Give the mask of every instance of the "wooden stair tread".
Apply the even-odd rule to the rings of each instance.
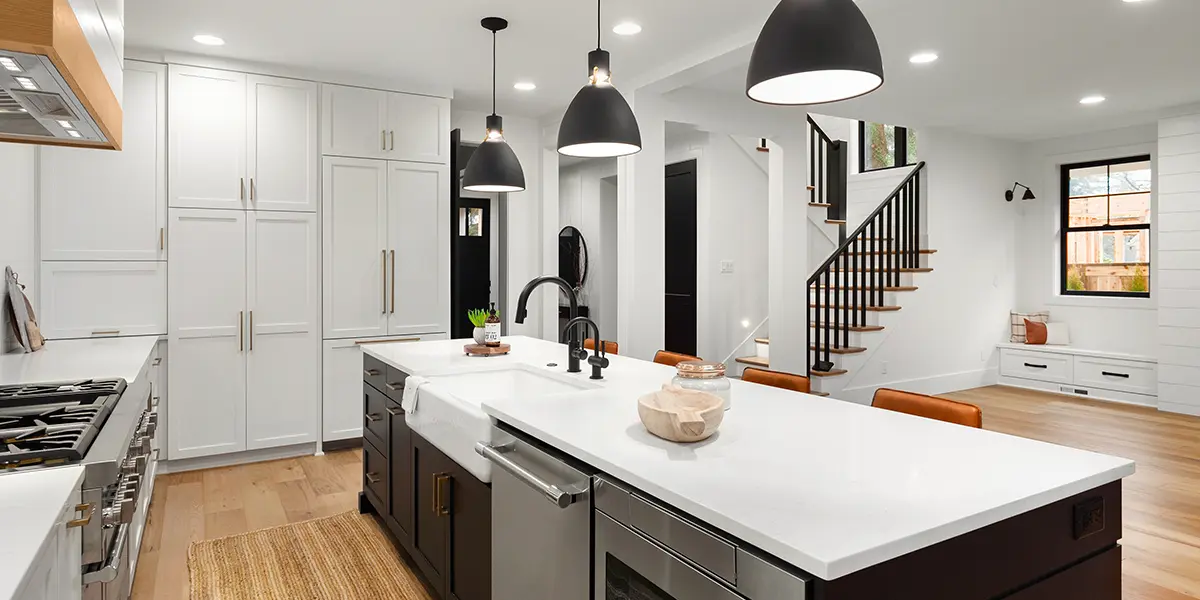
[[[828,208],[832,206],[833,205],[828,203],[810,202],[809,205],[811,207],[824,208]]]
[[[839,324],[836,326],[830,323],[825,323],[820,327],[824,329],[835,329],[839,331],[848,330],[851,332],[876,332],[884,330],[884,326],[847,326],[843,324]],[[810,323],[810,327],[815,328],[819,326],[815,323]]]
[[[844,289],[857,290],[867,289],[868,291],[877,290],[877,288],[858,286],[834,286],[819,285],[815,286],[811,286],[810,289],[814,290],[830,288],[840,290]],[[915,286],[885,286],[883,289],[884,292],[910,292],[917,291],[919,288]]]
[[[844,225],[848,222],[844,221],[846,220],[827,219],[825,221],[826,224],[840,225]]]
[[[813,370],[810,373],[811,376],[816,377],[833,377],[843,375],[849,372],[843,369],[832,369],[832,370],[825,372]]]
[[[878,268],[870,268],[858,267],[860,268],[840,269],[832,269],[832,271],[839,272],[865,272],[897,271],[901,273],[926,273],[934,271],[932,267],[908,268],[890,269]]]
[[[814,191],[816,190],[815,186],[811,185],[807,185],[806,187],[808,191]]]
[[[902,254],[906,252],[896,250],[884,250],[880,251],[849,252],[852,255],[866,255],[889,254]],[[921,249],[917,253],[924,255],[936,254],[939,251],[935,249]]]
[[[841,305],[830,305],[829,308],[834,309],[838,309],[847,308],[851,310],[864,310],[870,312],[892,312],[901,310],[902,307],[898,306],[874,306],[852,307],[845,307]],[[825,308],[825,305],[817,303],[810,303],[810,308]]]
[[[844,355],[861,353],[866,351],[866,348],[858,347],[844,347],[842,348],[830,348],[830,353],[835,354]],[[768,345],[770,344],[769,338],[756,338],[754,342]],[[810,350],[815,351],[819,349],[815,346],[810,346]]]
[[[747,364],[764,368],[769,368],[769,363],[768,359],[755,356],[750,357],[740,357],[735,359],[737,363]]]

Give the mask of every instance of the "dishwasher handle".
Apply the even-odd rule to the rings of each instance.
[[[538,491],[546,498],[560,508],[564,509],[575,503],[578,499],[577,494],[565,491],[557,486],[545,481],[529,470],[509,458],[506,454],[512,450],[512,446],[493,446],[479,441],[475,446],[475,452],[510,474],[523,483]]]

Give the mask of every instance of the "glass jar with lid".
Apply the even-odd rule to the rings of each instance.
[[[722,363],[706,361],[693,360],[680,362],[677,366],[677,373],[671,384],[687,389],[706,392],[716,395],[722,399],[724,409],[729,410],[731,403],[731,383],[726,377],[726,366]]]

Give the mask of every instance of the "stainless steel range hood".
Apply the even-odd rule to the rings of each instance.
[[[121,98],[123,51],[123,0],[0,0],[0,76],[0,141],[120,149],[122,124]]]

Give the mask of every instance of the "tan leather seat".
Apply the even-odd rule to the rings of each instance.
[[[617,356],[619,347],[618,343],[611,341],[602,341],[603,349],[606,354],[613,354]],[[584,340],[584,347],[589,350],[595,350],[596,346],[594,339],[589,338]]]
[[[743,372],[742,379],[748,382],[804,393],[810,393],[810,381],[808,377],[751,367],[746,367]]]
[[[692,360],[701,360],[700,358],[686,354],[671,352],[665,350],[661,350],[656,353],[653,362],[669,366],[675,366],[682,362]]]
[[[976,405],[920,394],[883,388],[876,390],[871,406],[883,409],[982,429],[982,412]]]

